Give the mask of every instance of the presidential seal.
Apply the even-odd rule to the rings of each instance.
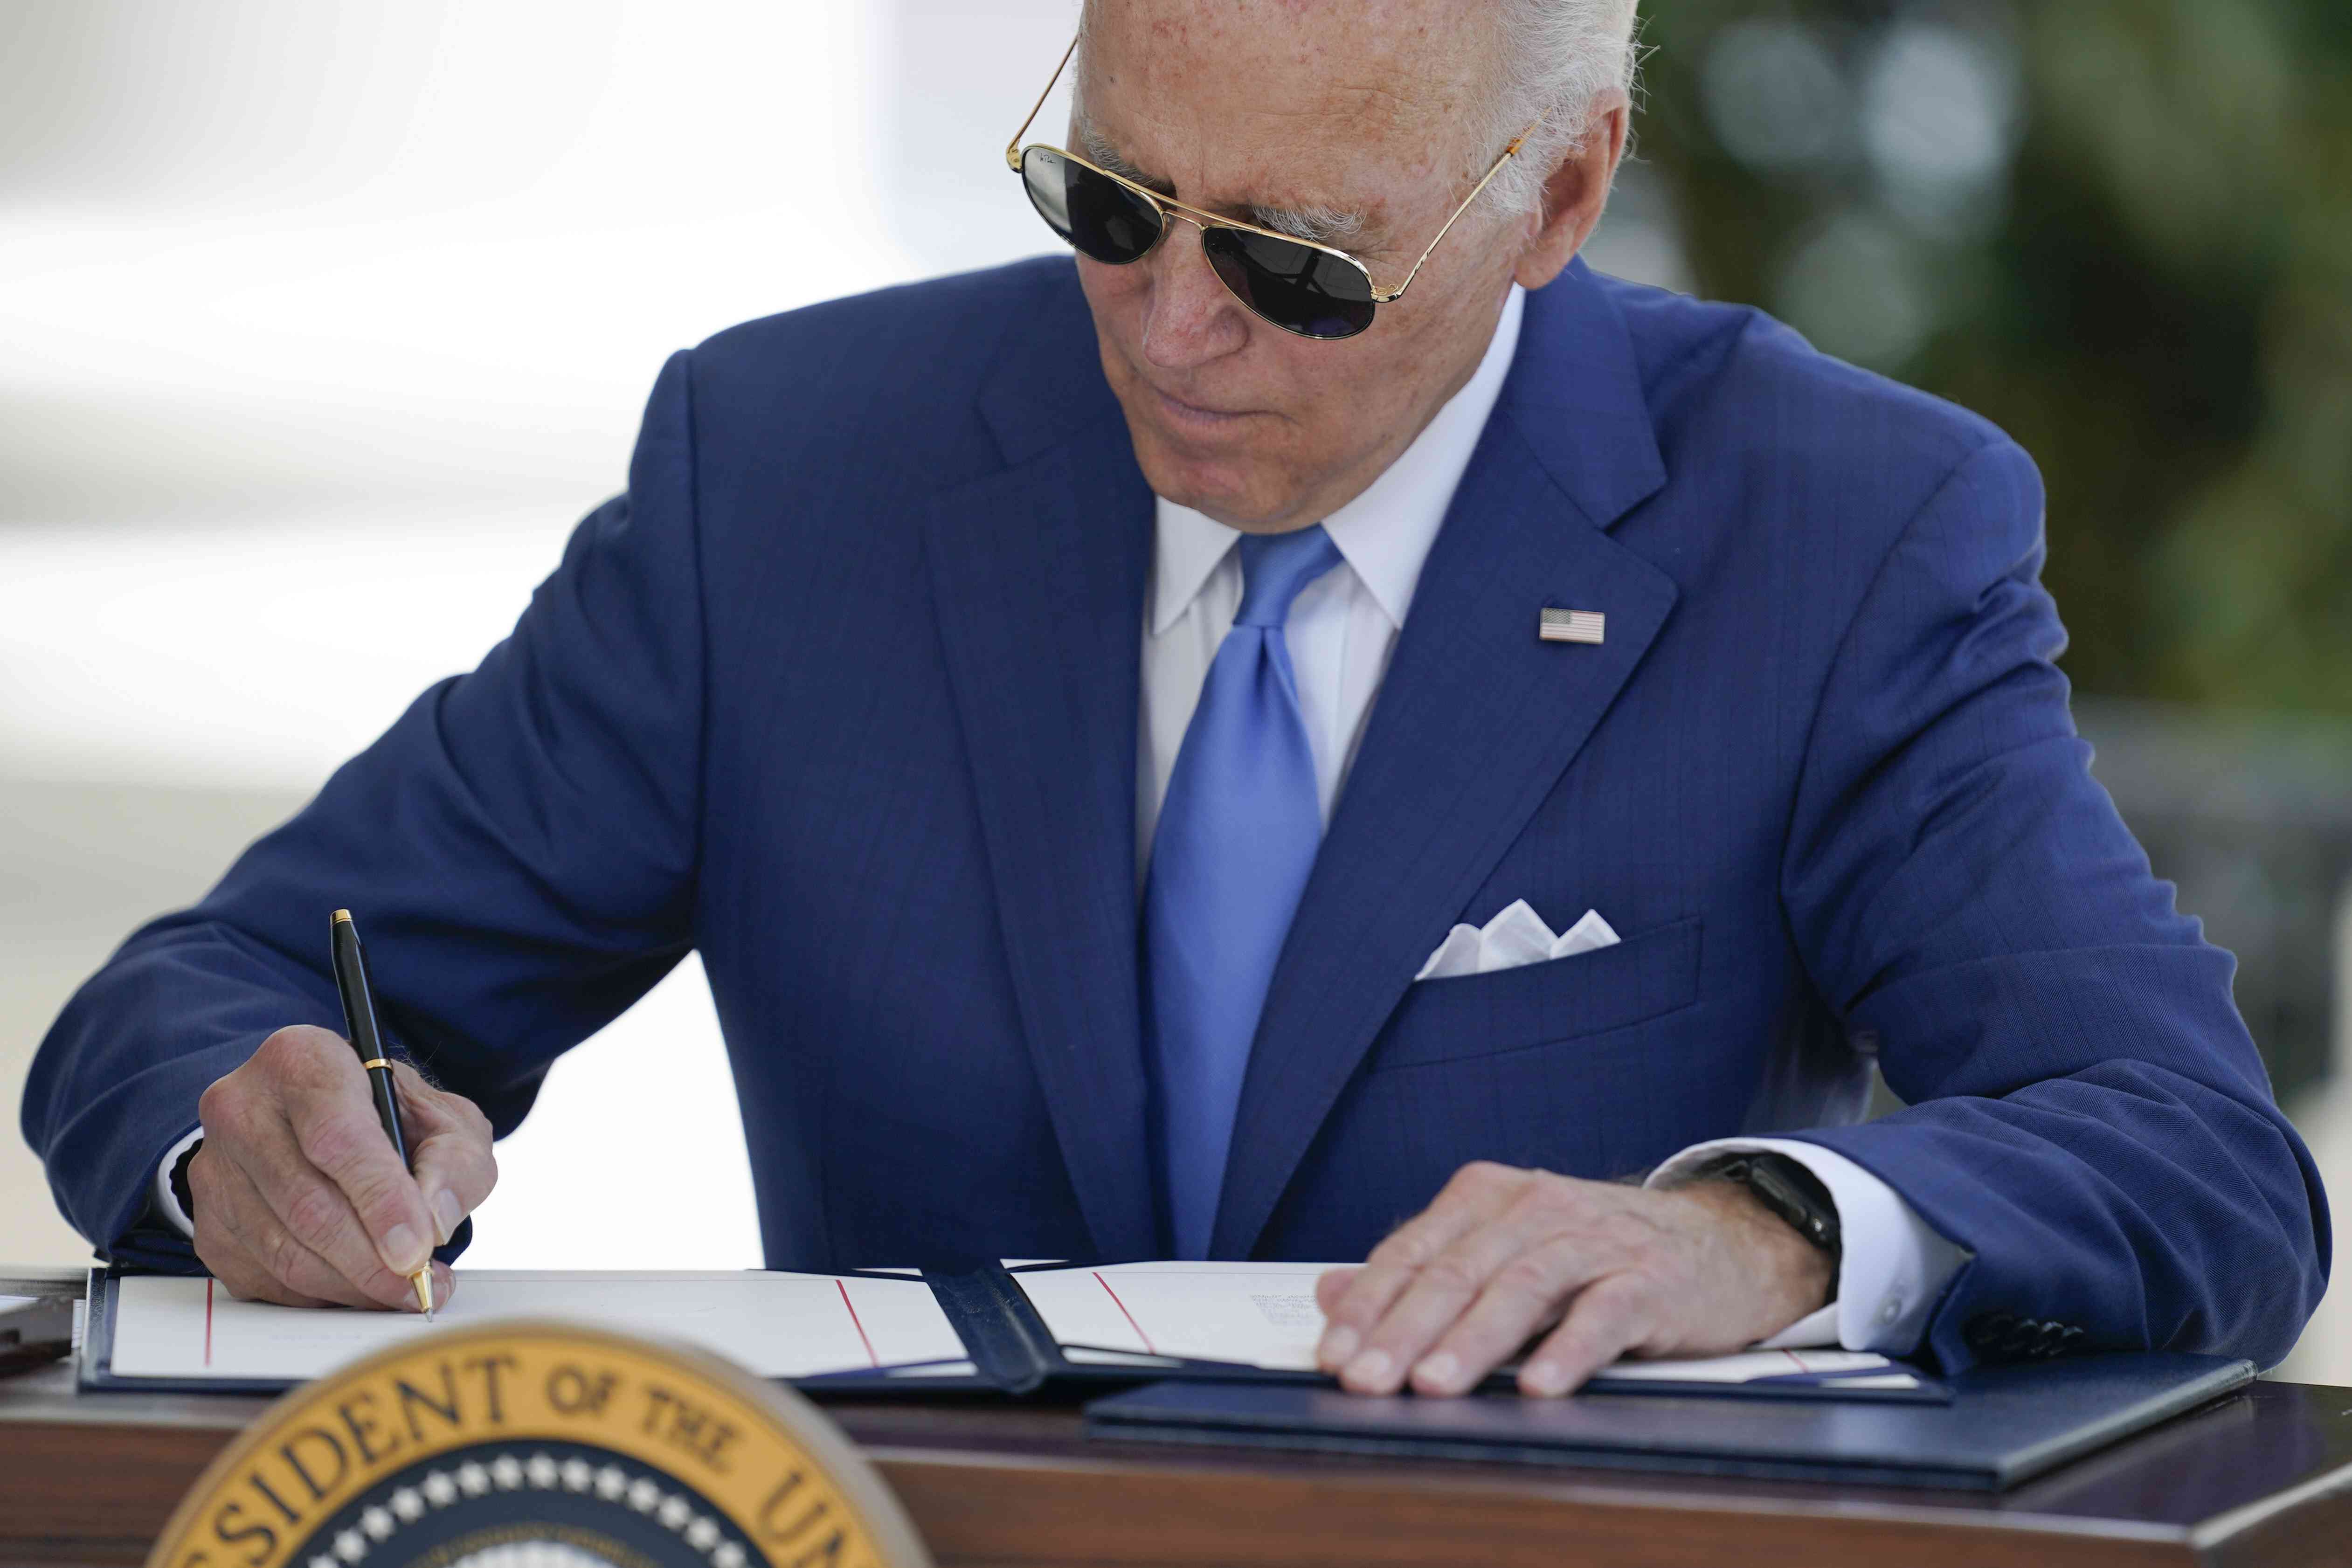
[[[285,1395],[210,1466],[171,1519],[147,1561],[151,1568],[930,1568],[929,1557],[903,1511],[869,1465],[807,1400],[706,1355],[552,1322],[515,1322],[426,1335]]]

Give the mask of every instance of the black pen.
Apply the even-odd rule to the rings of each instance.
[[[399,1118],[395,1082],[390,1062],[384,1055],[362,950],[351,914],[346,908],[334,911],[331,925],[332,964],[350,1040],[367,1073],[382,1125],[404,1167],[410,1166],[407,1144]],[[429,1322],[435,1309],[429,1256],[425,1267],[410,1276],[419,1305]]]

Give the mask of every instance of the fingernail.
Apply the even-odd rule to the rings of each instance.
[[[1564,1392],[1568,1382],[1567,1370],[1559,1364],[1538,1361],[1528,1364],[1525,1371],[1525,1384],[1531,1392],[1543,1396],[1555,1396]]]
[[[1443,1392],[1453,1392],[1461,1371],[1458,1358],[1453,1353],[1439,1351],[1424,1358],[1415,1368],[1415,1377],[1421,1383],[1431,1385]]]
[[[1371,1348],[1356,1357],[1347,1365],[1344,1375],[1350,1383],[1378,1386],[1384,1384],[1393,1366],[1392,1358],[1384,1351]]]
[[[385,1266],[394,1272],[406,1277],[424,1266],[430,1250],[413,1228],[403,1223],[394,1226],[385,1233],[381,1250]]]
[[[1318,1354],[1318,1363],[1328,1368],[1338,1368],[1345,1365],[1360,1347],[1360,1336],[1350,1327],[1334,1326],[1327,1333]]]
[[[460,1203],[450,1191],[444,1189],[436,1195],[433,1200],[433,1207],[438,1229],[438,1242],[447,1244],[465,1218]]]

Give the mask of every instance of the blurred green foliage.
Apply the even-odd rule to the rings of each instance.
[[[2065,664],[2084,693],[2306,711],[2352,712],[2352,0],[2063,0],[1900,5],[1853,0],[1656,0],[1645,7],[1647,97],[1635,172],[1667,188],[1696,289],[1770,308],[1825,348],[1955,400],[2003,425],[2037,456],[2050,486],[2048,580],[2074,634]]]

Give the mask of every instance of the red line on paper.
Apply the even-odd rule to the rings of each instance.
[[[845,1287],[845,1282],[836,1280],[836,1287],[868,1356],[870,1364],[877,1368],[881,1365],[871,1342],[864,1328]]]
[[[1810,1374],[1812,1370],[1805,1362],[1801,1356],[1798,1355],[1795,1352],[1784,1349],[1781,1354],[1788,1356],[1798,1368],[1801,1372]]]
[[[1158,1354],[1156,1348],[1116,1292],[1099,1271],[1094,1271],[1094,1276],[1106,1291],[1150,1354]]]
[[[208,1368],[212,1363],[212,1336],[213,1303],[215,1281],[207,1278],[205,1335],[204,1364]]]

